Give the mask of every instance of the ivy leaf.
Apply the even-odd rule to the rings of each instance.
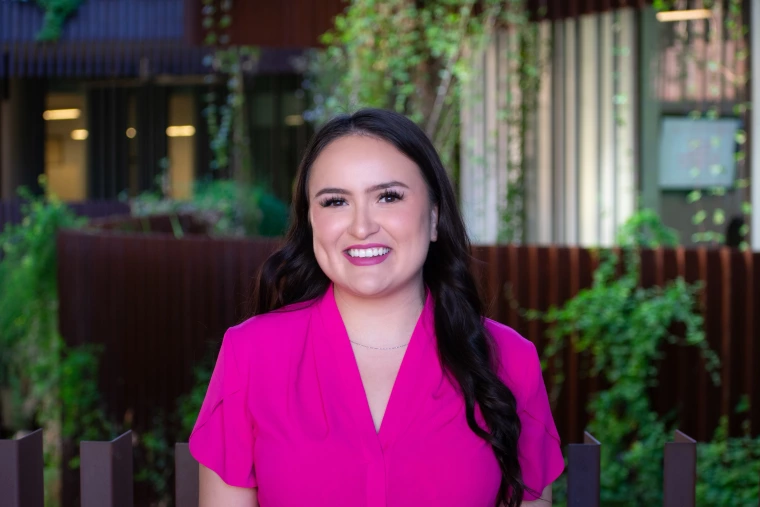
[[[698,225],[704,222],[707,216],[707,214],[705,210],[700,210],[693,216],[692,220],[693,224]]]
[[[716,209],[713,214],[713,223],[716,225],[720,225],[724,224],[725,220],[725,214],[724,210],[720,209]]]

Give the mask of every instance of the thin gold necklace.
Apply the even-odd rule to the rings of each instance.
[[[353,344],[370,349],[377,350],[392,350],[402,348],[408,346],[408,343],[391,347],[375,347],[359,343],[349,339],[349,341]]]

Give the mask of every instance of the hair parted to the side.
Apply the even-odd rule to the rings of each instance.
[[[419,127],[403,115],[386,110],[364,109],[350,115],[339,115],[323,125],[310,142],[299,168],[293,198],[292,221],[283,246],[263,264],[253,296],[253,314],[267,313],[294,303],[306,302],[323,295],[331,282],[319,267],[313,251],[312,234],[308,216],[309,204],[307,186],[311,167],[324,148],[337,139],[349,135],[366,135],[386,141],[415,162],[428,186],[432,202],[439,206],[437,242],[431,243],[423,269],[423,277],[435,304],[434,318],[438,352],[442,365],[459,386],[464,397],[468,426],[490,444],[500,465],[502,480],[496,505],[519,507],[525,490],[518,460],[518,440],[521,429],[513,393],[500,379],[496,372],[494,343],[483,323],[483,304],[474,278],[469,270],[470,245],[451,183],[433,145]],[[478,406],[489,431],[483,429],[476,423],[475,406]]]

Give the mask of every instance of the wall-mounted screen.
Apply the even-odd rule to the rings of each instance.
[[[717,187],[732,187],[736,176],[736,164],[735,157],[737,142],[736,136],[741,125],[739,120],[735,118],[703,119],[692,119],[688,117],[663,117],[660,135],[659,180],[661,189],[684,190]]]

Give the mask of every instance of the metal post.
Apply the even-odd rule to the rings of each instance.
[[[81,507],[133,507],[133,471],[132,438],[131,431],[128,431],[110,442],[100,442],[84,441],[80,443],[81,465],[80,469]]]
[[[583,444],[568,444],[568,507],[600,507],[600,442],[593,437],[590,433],[585,431]]]
[[[10,507],[43,507],[44,503],[43,458],[43,447],[42,430],[39,429],[21,438],[14,440],[0,440],[0,504]]]
[[[675,433],[674,442],[665,443],[664,466],[664,488],[663,507],[695,507],[696,469],[696,458],[697,452],[696,441],[678,430]]]
[[[197,507],[199,502],[199,467],[198,463],[192,456],[189,451],[189,445],[186,443],[175,443],[175,494],[177,507]]]

